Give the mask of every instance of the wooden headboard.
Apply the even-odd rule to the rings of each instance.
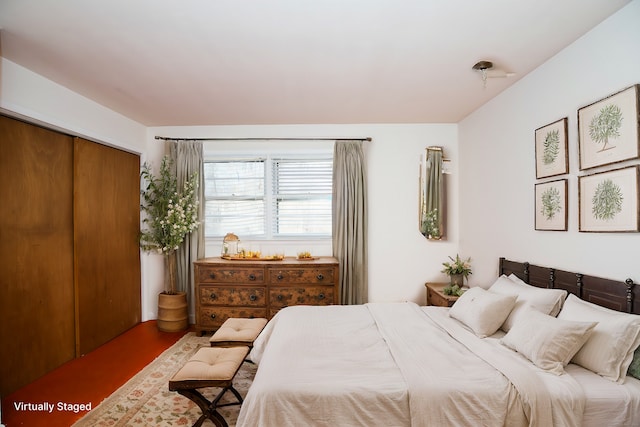
[[[640,314],[640,295],[634,294],[634,283],[631,279],[627,279],[623,282],[586,275],[579,273],[569,272],[553,268],[537,266],[526,262],[517,262],[500,257],[499,262],[499,275],[508,275],[512,273],[530,285],[543,288],[563,289],[589,302],[618,311]]]

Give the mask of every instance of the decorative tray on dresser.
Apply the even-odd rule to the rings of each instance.
[[[229,260],[218,257],[200,259],[194,263],[195,273],[195,295],[196,323],[195,328],[197,332],[213,331],[220,327],[225,320],[230,317],[249,318],[262,317],[270,319],[282,308],[293,305],[322,305],[337,304],[339,296],[338,287],[338,260],[332,257],[317,257],[312,260],[298,260],[293,257],[286,257],[281,260]]]

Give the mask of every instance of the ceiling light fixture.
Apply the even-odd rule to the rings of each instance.
[[[473,70],[480,71],[482,75],[483,87],[484,88],[486,88],[486,83],[488,75],[487,74],[487,70],[493,68],[493,63],[489,61],[478,61],[472,68]]]

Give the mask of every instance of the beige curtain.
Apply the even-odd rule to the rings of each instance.
[[[204,237],[204,175],[202,143],[197,141],[171,141],[169,145],[170,157],[176,169],[178,188],[182,188],[185,182],[194,172],[198,172],[198,189],[196,194],[199,201],[199,214],[200,226],[192,233],[186,236],[183,243],[176,252],[176,279],[177,291],[186,291],[189,307],[189,312],[193,314],[194,298],[194,272],[193,261],[204,257],[205,252]]]
[[[366,208],[367,204],[366,175],[363,148],[363,141],[336,141],[334,148],[332,222],[333,232],[333,254],[340,262],[340,304],[362,304],[368,302],[367,257],[367,219]]]

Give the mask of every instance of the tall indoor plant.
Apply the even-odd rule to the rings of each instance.
[[[142,168],[141,175],[141,210],[146,214],[142,221],[143,226],[141,231],[140,244],[143,250],[153,253],[158,253],[164,255],[165,275],[165,290],[159,295],[158,306],[158,328],[167,331],[174,331],[186,329],[188,325],[188,309],[186,293],[177,291],[176,282],[176,251],[182,243],[187,235],[197,229],[199,225],[198,216],[198,200],[196,194],[198,179],[197,173],[192,174],[180,189],[173,169],[173,165],[168,156],[163,156],[158,175],[154,175],[149,164],[145,163]]]

